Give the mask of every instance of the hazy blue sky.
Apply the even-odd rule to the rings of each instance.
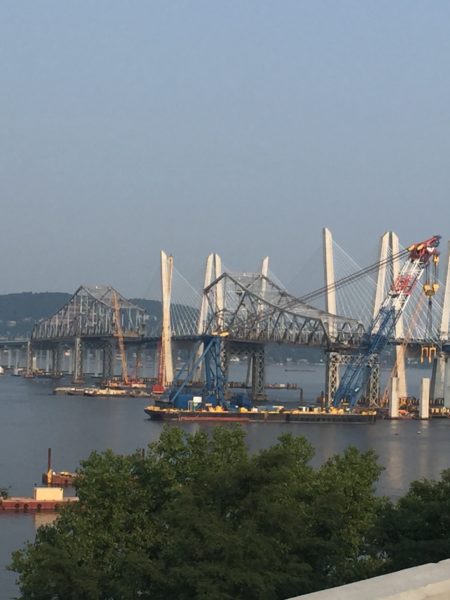
[[[0,293],[28,290],[72,291],[81,283],[110,283],[129,296],[144,294],[158,266],[160,248],[174,254],[177,268],[191,279],[199,273],[207,253],[215,250],[232,269],[254,270],[265,253],[271,256],[271,269],[286,282],[319,245],[322,226],[330,226],[336,239],[362,264],[372,262],[379,236],[387,229],[396,230],[405,244],[436,233],[450,237],[450,3],[446,1],[243,0],[137,1],[1,0],[0,7],[0,177],[1,185],[0,240],[1,262]]]

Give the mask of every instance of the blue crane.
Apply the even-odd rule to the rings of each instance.
[[[205,400],[226,408],[225,393],[226,375],[223,369],[221,351],[222,353],[222,339],[226,334],[220,334],[205,336],[199,336],[199,340],[203,346],[202,353],[191,364],[182,380],[181,385],[175,386],[168,392],[173,404],[186,388],[190,388],[190,383],[197,368],[202,363],[204,367],[205,382],[202,388],[199,392]],[[186,369],[182,367],[180,374]]]
[[[408,247],[408,256],[402,267],[398,276],[393,283],[378,312],[375,316],[356,353],[352,356],[334,396],[332,404],[335,408],[339,407],[345,400],[348,404],[349,410],[353,410],[361,397],[367,385],[373,367],[374,359],[385,348],[404,309],[418,281],[431,264],[434,266],[434,276],[435,278],[439,259],[439,253],[438,248],[441,236],[436,235],[424,241]],[[429,278],[422,288],[431,302],[431,296],[437,291],[438,286],[435,279],[431,283]]]

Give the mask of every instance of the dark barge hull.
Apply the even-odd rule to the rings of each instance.
[[[33,498],[21,497],[14,497],[6,499],[0,500],[0,514],[3,512],[36,512],[47,511],[56,512],[61,508],[72,502],[78,501],[78,497],[66,497],[61,500],[37,500]]]
[[[376,419],[376,414],[364,414],[352,413],[340,414],[303,412],[248,412],[244,413],[199,411],[167,410],[162,409],[158,410],[144,409],[151,420],[160,421],[184,422],[188,421],[205,422],[238,422],[243,423],[256,422],[267,423],[267,422],[284,423],[367,423],[365,424],[375,423]]]

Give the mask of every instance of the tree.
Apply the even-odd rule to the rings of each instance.
[[[284,434],[273,447],[253,455],[247,452],[243,430],[219,427],[209,437],[206,433],[187,434],[176,428],[165,428],[159,441],[149,445],[148,451],[127,456],[95,452],[81,464],[77,479],[78,503],[66,506],[54,525],[39,528],[34,543],[14,553],[11,569],[17,571],[23,600],[128,600],[139,598],[193,600],[276,600],[347,582],[371,573],[372,564],[367,552],[367,532],[375,521],[380,501],[374,495],[374,485],[379,473],[374,454],[350,449],[314,470],[309,463],[314,451],[304,438]]]
[[[9,496],[9,489],[4,487],[0,487],[0,499],[7,499]]]
[[[436,562],[450,557],[450,470],[444,470],[439,481],[423,479],[412,483],[408,492],[394,504],[386,502],[375,531],[373,552],[383,557],[382,571],[387,572],[395,571],[429,562]]]

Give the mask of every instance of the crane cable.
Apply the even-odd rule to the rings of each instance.
[[[317,289],[299,298],[300,301],[305,303],[330,291],[334,291],[347,284],[350,283],[375,271],[381,267],[400,259],[409,254],[409,250],[405,249],[382,260],[372,264],[352,274],[346,276],[326,286]]]

